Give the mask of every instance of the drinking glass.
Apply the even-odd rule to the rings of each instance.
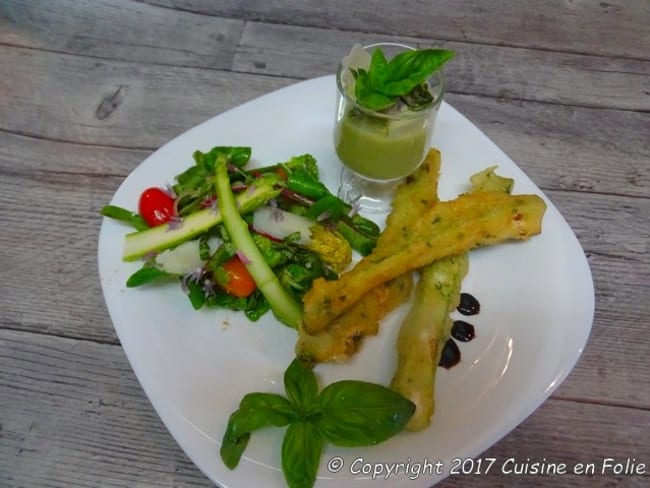
[[[434,72],[426,81],[433,99],[430,104],[418,110],[411,110],[404,107],[398,110],[376,111],[360,106],[354,97],[353,78],[348,68],[367,68],[369,64],[361,65],[347,65],[342,62],[337,71],[337,101],[334,131],[334,144],[337,155],[343,165],[338,193],[340,198],[360,210],[373,213],[390,212],[393,192],[402,180],[418,168],[428,152],[439,107],[444,96],[445,84],[441,70]],[[415,50],[411,46],[395,43],[378,43],[362,47],[367,55],[355,56],[351,63],[369,63],[372,52],[375,48],[381,48],[388,60],[405,50]]]

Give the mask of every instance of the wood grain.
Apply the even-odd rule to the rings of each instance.
[[[193,126],[238,104],[294,82],[290,79],[175,67],[173,77],[169,67],[97,60],[0,46],[0,59],[18,67],[5,77],[4,84],[13,87],[13,99],[0,106],[0,130],[42,138],[96,145],[108,145],[129,148],[154,149]],[[650,143],[647,136],[650,125],[650,113],[568,106],[501,99],[491,97],[449,94],[448,101],[471,120],[511,156],[541,187],[647,196],[650,191]],[[115,100],[111,114],[99,120],[96,113],[105,100]],[[52,89],[59,95],[55,98],[46,96]],[[220,93],[219,97],[204,97],[211,92]],[[29,75],[29,83],[21,81]],[[190,94],[185,86],[193,86]]]
[[[291,80],[269,77],[253,77],[243,74],[188,68],[140,64],[42,52],[22,48],[0,47],[0,64],[13,67],[3,78],[4,89],[11,91],[12,97],[0,106],[0,130],[64,141],[132,148],[149,149],[156,148],[195,125],[215,115],[255,97],[289,84]]]
[[[245,27],[233,66],[233,70],[280,76],[307,78],[336,72],[339,61],[355,43],[365,45],[382,41],[389,41],[421,46],[433,46],[454,50],[456,57],[445,66],[449,92],[509,99],[633,110],[650,111],[650,95],[647,84],[647,77],[650,73],[650,61],[601,56],[585,56],[544,50],[506,47],[482,44],[410,37],[405,35],[393,36],[348,32],[252,22],[248,22]]]
[[[55,2],[44,0],[3,2],[1,9],[5,22],[0,32],[0,43],[41,50],[147,63],[172,64],[182,66],[198,66],[215,69],[229,69],[235,54],[237,44],[245,21],[203,16],[181,11],[168,15],[166,10],[134,1],[123,1],[81,2],[77,0],[62,0]]]
[[[475,43],[537,48],[547,50],[648,59],[650,51],[650,35],[646,27],[650,22],[650,6],[643,0],[634,0],[618,4],[580,0],[569,1],[553,0],[545,2],[508,0],[496,3],[474,2],[470,0],[438,0],[427,2],[416,0],[405,0],[399,3],[373,0],[351,4],[345,0],[329,0],[318,2],[284,2],[280,0],[256,0],[245,2],[230,0],[215,2],[208,0],[147,0],[149,4],[159,5],[178,10],[278,24],[286,24],[379,34],[402,34],[442,40],[470,41]]]
[[[53,334],[97,340],[113,343],[117,340],[103,301],[97,270],[97,242],[101,220],[99,210],[110,198],[119,181],[105,176],[90,176],[48,173],[40,175],[32,174],[25,178],[3,175],[0,185],[0,206],[3,210],[0,220],[5,231],[0,236],[2,251],[0,262],[4,277],[0,283],[0,307],[3,310],[0,326],[13,329],[36,330],[44,334]]]
[[[173,486],[206,487],[210,485],[205,478],[181,452],[151,407],[119,347],[48,336],[35,336],[24,332],[0,331],[0,387],[4,393],[0,397],[1,424],[0,437],[0,485],[7,488],[30,487],[83,487],[96,486],[122,488],[126,486],[150,487]]]

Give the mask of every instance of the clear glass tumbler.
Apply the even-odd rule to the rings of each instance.
[[[445,81],[440,69],[429,77],[427,84],[433,100],[423,108],[412,110],[405,106],[398,109],[383,111],[374,111],[359,105],[354,97],[353,78],[348,68],[368,68],[360,65],[345,65],[342,61],[337,72],[337,106],[334,130],[334,143],[337,155],[343,165],[338,193],[341,198],[360,210],[373,213],[390,212],[393,192],[403,178],[412,173],[423,161],[429,149],[437,114],[445,92]],[[396,43],[378,43],[362,47],[368,56],[357,56],[353,62],[369,63],[372,52],[375,48],[381,48],[388,60],[401,52],[416,48]]]

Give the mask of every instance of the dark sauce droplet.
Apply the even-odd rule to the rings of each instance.
[[[460,350],[458,346],[454,340],[451,338],[447,340],[443,349],[439,363],[439,367],[440,366],[448,369],[454,366],[459,362],[461,358],[461,354]]]
[[[473,325],[464,321],[460,320],[455,320],[452,326],[451,334],[454,338],[460,341],[464,342],[468,342],[475,338],[475,329]]]
[[[457,308],[458,312],[464,315],[474,315],[479,313],[480,309],[480,304],[478,300],[472,295],[468,293],[460,293],[460,300],[459,304]]]

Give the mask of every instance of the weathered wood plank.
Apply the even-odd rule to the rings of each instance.
[[[154,151],[143,149],[129,149],[54,141],[0,131],[0,173],[13,174],[19,173],[24,174],[49,172],[67,174],[73,179],[77,175],[100,176],[119,176],[126,177],[132,170]]]
[[[154,149],[198,123],[238,104],[293,82],[289,79],[194,69],[137,65],[0,47],[0,58],[17,67],[5,75],[3,83],[12,90],[12,97],[3,97],[0,89],[0,130],[52,139],[59,139],[87,144],[103,144]],[[462,112],[501,147],[543,188],[617,193],[636,196],[647,196],[650,192],[650,142],[647,136],[650,126],[650,113],[563,106],[552,104],[504,100],[487,97],[449,94],[448,101]],[[24,150],[18,142],[3,150],[9,161],[20,161]],[[113,107],[113,112],[99,120],[96,113],[101,105]],[[58,93],[51,98],[47,93]]]
[[[0,223],[5,230],[0,236],[0,265],[4,276],[0,284],[1,327],[36,330],[41,333],[66,335],[116,343],[117,339],[104,305],[97,270],[97,240],[101,219],[98,212],[102,205],[108,202],[118,183],[118,179],[108,177],[49,173],[33,174],[17,178],[4,174],[0,184]]]
[[[336,31],[344,30],[392,35],[409,35],[423,38],[472,42],[560,51],[649,59],[650,37],[647,27],[650,23],[650,5],[644,0],[633,0],[617,4],[592,1],[569,1],[555,0],[543,2],[511,0],[499,2],[477,2],[470,0],[439,0],[424,3],[418,0],[405,0],[398,2],[383,0],[372,0],[361,2],[338,0],[287,2],[279,0],[255,0],[244,2],[229,0],[215,2],[208,0],[148,0],[147,3],[198,13],[273,23],[327,28]]]
[[[233,66],[234,70],[281,76],[307,78],[336,72],[339,61],[356,42],[364,45],[382,41],[400,42],[418,46],[435,46],[454,50],[457,56],[445,66],[449,91],[453,93],[476,94],[493,97],[575,105],[650,111],[650,87],[647,80],[650,75],[650,61],[560,53],[556,52],[456,42],[444,42],[404,36],[381,36],[370,34],[250,22],[246,26]]]
[[[0,87],[0,130],[84,143],[149,149],[158,147],[168,140],[204,120],[255,97],[291,83],[288,79],[254,76],[210,70],[119,62],[48,53],[18,48],[0,47],[0,65],[13,67],[8,72],[4,72]]]
[[[0,485],[7,488],[30,487],[81,487],[96,486],[122,488],[126,486],[158,487],[167,486],[207,487],[211,485],[179,449],[151,407],[119,347],[6,331],[1,331],[0,336],[0,408],[1,415],[0,446]]]
[[[571,375],[558,392],[559,396],[588,399],[592,401],[609,397],[610,392],[616,389],[618,400],[626,404],[647,407],[648,396],[628,386],[642,380],[650,369],[650,357],[641,351],[647,348],[647,317],[650,312],[650,304],[646,304],[650,279],[650,264],[646,258],[650,245],[650,200],[640,199],[628,200],[615,196],[582,195],[551,191],[549,196],[565,217],[576,233],[590,261],[596,293],[595,324],[582,357]],[[607,215],[612,206],[616,206],[616,229],[609,228]],[[646,310],[642,315],[630,315],[629,311],[638,306]],[[604,243],[609,249],[613,254],[603,248]]]
[[[646,486],[648,482],[648,470],[641,476],[612,475],[608,469],[609,476],[602,474],[603,459],[616,457],[624,463],[628,459],[644,463],[648,458],[646,443],[642,440],[649,432],[646,416],[648,411],[560,401],[551,399],[503,440],[481,455],[482,460],[495,459],[493,470],[486,474],[454,477],[442,483],[440,488],[471,487],[493,487],[497,486],[518,488],[559,486],[566,487],[609,487],[613,486],[636,487]],[[567,465],[567,475],[526,476],[512,473],[513,462],[519,463],[519,470],[536,462],[563,463]],[[596,473],[592,476],[571,474],[577,463],[594,463]]]
[[[0,453],[0,484],[8,488],[78,486],[206,487],[211,485],[182,453],[157,417],[140,388],[119,347],[54,337],[48,337],[13,331],[0,331],[0,410],[2,414]],[[534,487],[567,486],[616,486],[637,487],[646,486],[648,477],[632,476],[595,475],[587,479],[581,476],[525,476],[501,474],[502,468],[507,471],[509,458],[523,463],[527,460],[565,463],[571,468],[578,462],[592,462],[600,466],[605,457],[635,458],[642,462],[650,458],[650,446],[647,441],[650,412],[612,406],[583,404],[567,401],[549,400],[525,422],[481,456],[496,458],[494,468],[488,475],[451,478],[438,486],[446,487],[467,486],[490,487],[502,485]],[[435,451],[428,461],[435,462]]]
[[[230,69],[244,24],[243,20],[210,17],[179,11],[169,15],[169,10],[133,1],[104,0],[100,2],[89,2],[76,0],[46,1],[19,1],[9,0],[0,5],[0,16],[4,17],[3,26],[0,30],[0,42],[11,45],[97,57],[149,63],[171,64],[183,66],[198,66],[217,69]]]
[[[302,79],[336,72],[338,61],[354,43],[371,43],[382,39],[424,45],[435,44],[455,50],[458,57],[446,67],[450,92],[569,104],[650,111],[650,93],[646,81],[650,71],[650,61],[597,56],[589,56],[461,42],[442,42],[438,39],[406,37],[404,32],[391,36],[252,22],[248,22],[239,44],[244,23],[224,26],[218,34],[212,33],[221,23],[232,24],[236,21],[130,3],[121,3],[119,8],[111,2],[91,3],[70,0],[56,6],[50,2],[8,4],[8,27],[0,30],[0,43],[73,54],[120,60],[222,69],[250,72]],[[154,42],[158,38],[169,41],[170,45]]]
[[[451,96],[447,97],[452,105],[464,114],[509,155],[535,181],[544,188],[623,194],[644,197],[650,196],[650,141],[647,136],[650,126],[650,114],[519,102],[496,101],[480,97]],[[614,177],[620,170],[626,175],[620,179]]]
[[[26,174],[5,174],[0,182],[0,205],[3,209],[0,219],[2,223],[0,268],[11,279],[0,282],[0,307],[3,311],[0,327],[116,343],[115,333],[106,312],[96,272],[97,239],[100,222],[98,212],[121,182],[122,177],[30,172]],[[645,339],[645,325],[650,314],[650,303],[644,299],[650,279],[650,269],[645,258],[650,237],[650,200],[606,195],[589,195],[566,192],[550,192],[549,196],[566,216],[590,256],[597,288],[597,319],[590,342],[572,380],[567,382],[561,394],[570,398],[601,399],[637,406],[650,407],[650,390],[646,373],[650,366]],[[630,382],[640,386],[630,390]]]

